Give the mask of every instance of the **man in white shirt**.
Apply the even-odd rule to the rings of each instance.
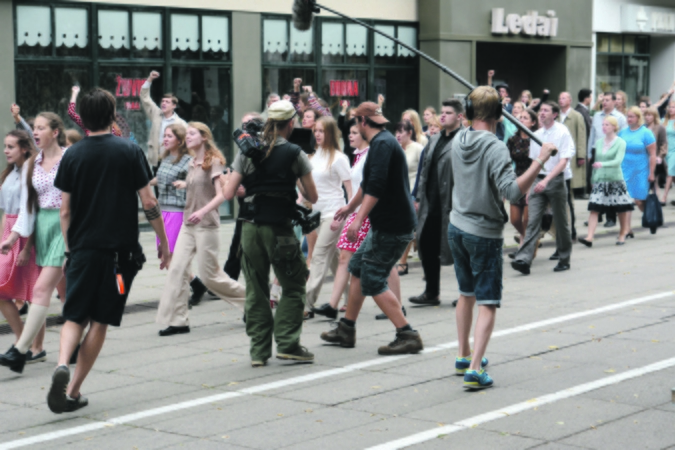
[[[605,136],[602,130],[602,124],[605,118],[610,115],[616,118],[618,122],[620,131],[627,127],[626,117],[620,112],[615,109],[616,96],[614,92],[605,92],[603,95],[602,105],[603,109],[593,115],[593,120],[589,139],[587,144],[589,163],[589,171],[595,161],[593,150],[597,141]],[[607,221],[604,226],[606,228],[612,227],[616,225],[616,213],[607,213]]]
[[[159,158],[163,151],[160,147],[163,140],[164,132],[167,126],[178,122],[187,128],[187,123],[174,112],[178,104],[178,100],[173,94],[169,93],[164,94],[160,106],[156,105],[150,96],[150,89],[152,82],[160,76],[158,72],[152,71],[144,84],[142,85],[140,93],[140,99],[146,115],[151,122],[151,129],[148,138],[147,158],[152,168],[156,168],[159,164]]]
[[[549,203],[552,209],[556,232],[556,246],[559,257],[558,265],[553,270],[559,272],[569,270],[572,245],[571,233],[567,213],[567,190],[565,182],[565,171],[570,172],[570,159],[574,157],[575,151],[574,143],[568,129],[562,123],[555,121],[560,113],[560,108],[556,102],[548,101],[541,105],[539,113],[539,121],[542,127],[534,133],[542,142],[554,144],[558,148],[558,153],[550,158],[545,164],[541,164],[541,171],[537,177],[537,181],[528,194],[529,219],[524,243],[518,251],[512,264],[513,268],[526,275],[530,274],[530,267],[538,241],[541,225],[541,220]],[[529,157],[537,162],[542,148],[531,140]]]

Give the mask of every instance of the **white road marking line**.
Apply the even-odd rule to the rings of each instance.
[[[413,356],[413,355],[383,357],[328,370],[281,380],[247,388],[237,391],[223,393],[143,411],[122,416],[103,422],[74,427],[54,432],[46,433],[26,438],[0,443],[0,450],[7,450],[27,446],[117,425],[125,424],[141,419],[160,415],[245,395],[249,395],[338,375],[349,373]],[[670,291],[630,300],[594,309],[571,314],[494,332],[493,337],[506,336],[580,318],[599,314],[673,296],[675,292]],[[429,354],[458,347],[457,340],[426,349],[421,353]]]
[[[553,393],[479,415],[445,426],[435,428],[403,438],[376,446],[370,447],[365,450],[397,450],[435,439],[442,435],[446,435],[465,430],[496,420],[511,416],[537,407],[573,397],[595,390],[675,366],[675,358],[671,358],[653,364],[587,383],[579,385]]]

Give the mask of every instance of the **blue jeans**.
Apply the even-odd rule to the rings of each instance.
[[[400,258],[413,237],[412,233],[401,234],[401,235],[382,232],[371,228],[366,238],[350,260],[348,268],[349,273],[361,280],[362,296],[376,296],[388,290],[388,278],[393,267]]]
[[[465,232],[450,224],[448,228],[448,238],[451,251],[455,262],[454,266],[459,287],[460,294],[469,297],[475,296],[478,305],[493,305],[500,307],[502,295],[503,249],[503,239],[493,239],[476,236]]]

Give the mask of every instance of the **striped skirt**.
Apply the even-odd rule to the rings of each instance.
[[[57,209],[40,209],[37,214],[35,230],[37,265],[41,267],[61,267],[65,259],[65,243],[62,235],[60,223],[60,211]]]

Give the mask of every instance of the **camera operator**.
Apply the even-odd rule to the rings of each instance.
[[[241,262],[246,281],[246,331],[251,340],[250,354],[252,367],[265,366],[272,353],[272,336],[277,342],[277,359],[305,362],[313,362],[315,356],[300,345],[305,299],[305,286],[308,270],[291,222],[296,215],[297,185],[304,198],[313,203],[317,202],[318,196],[311,172],[312,167],[306,154],[296,145],[287,141],[293,130],[296,111],[289,101],[279,101],[270,106],[268,119],[265,125],[261,147],[251,146],[249,151],[242,150],[235,159],[232,171],[227,177],[224,189],[225,198],[231,201],[241,184],[246,188],[246,195],[238,219],[243,222],[241,240],[242,257]],[[269,278],[271,264],[283,290],[281,300],[274,317],[269,304]]]

